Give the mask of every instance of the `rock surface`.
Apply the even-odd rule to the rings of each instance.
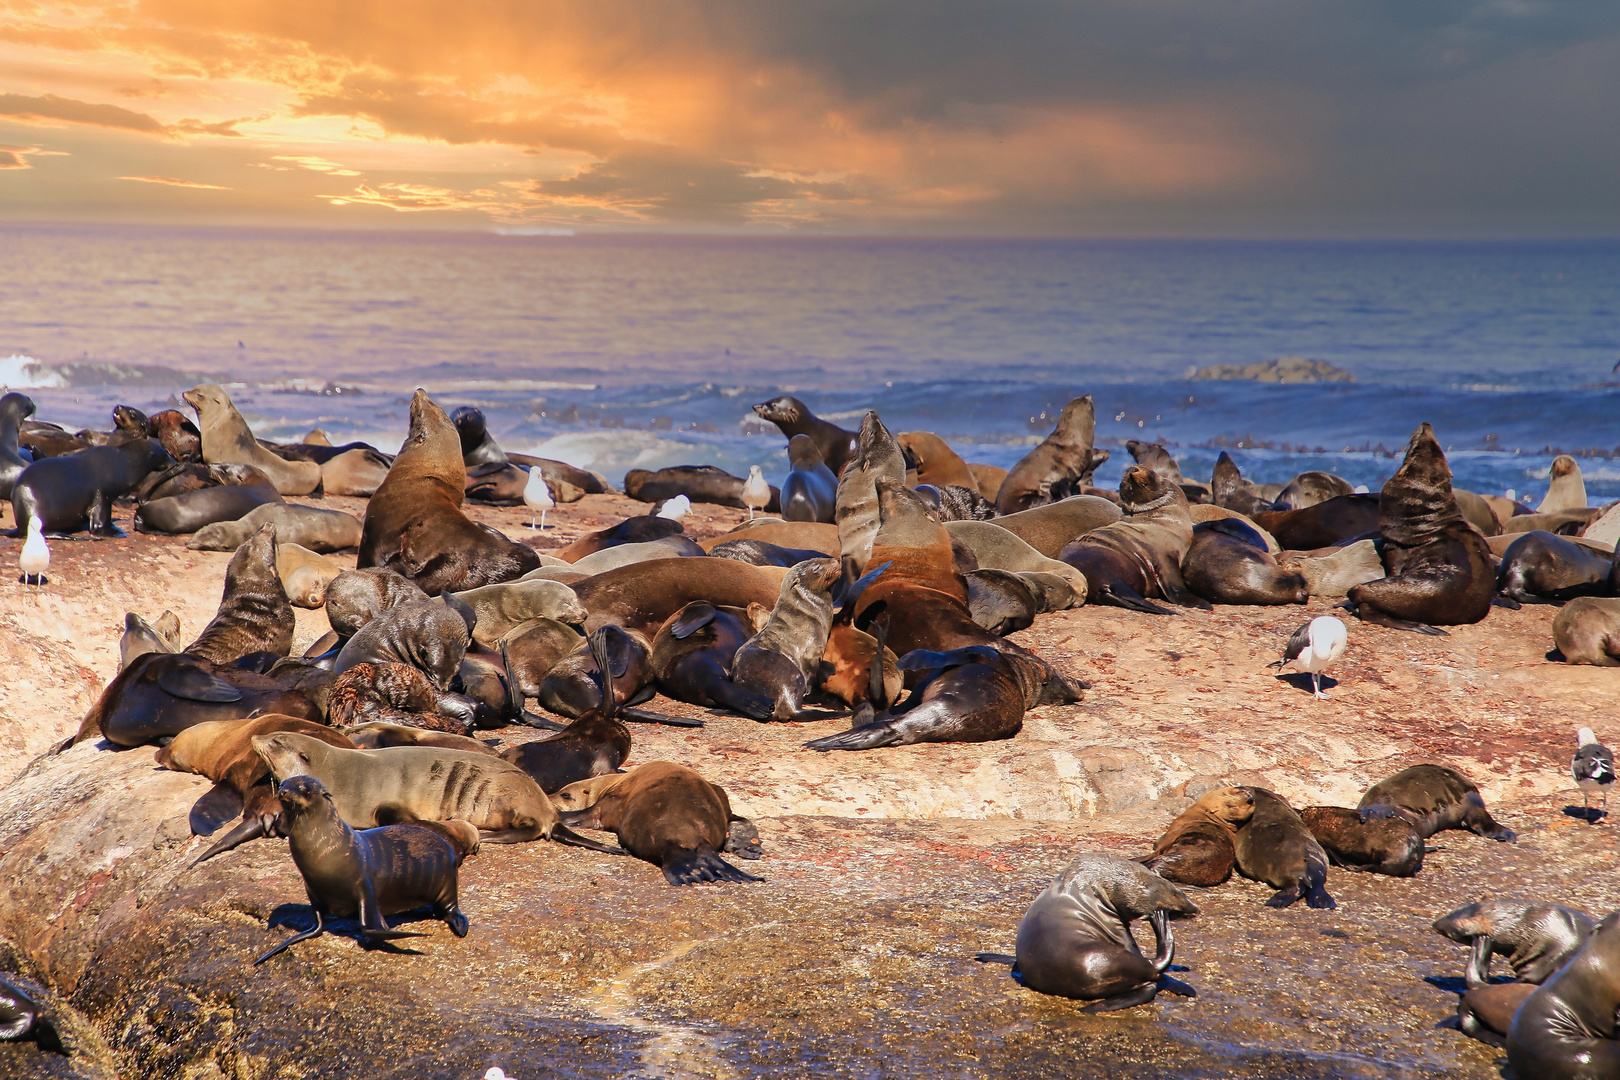
[[[1296,356],[1287,356],[1275,360],[1239,365],[1231,364],[1207,366],[1199,369],[1190,376],[1193,381],[1249,381],[1265,383],[1296,384],[1330,382],[1355,382],[1352,374],[1329,363]]]

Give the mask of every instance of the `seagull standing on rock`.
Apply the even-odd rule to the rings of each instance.
[[[28,523],[27,536],[19,557],[19,566],[22,572],[22,582],[37,585],[44,583],[43,575],[50,563],[50,553],[43,534],[43,522],[38,516],[31,516]]]
[[[531,510],[539,514],[539,528],[542,532],[545,528],[544,519],[545,513],[555,505],[549,486],[543,478],[541,469],[536,465],[529,469],[529,475],[523,491],[524,502]],[[531,528],[535,528],[534,518],[531,516]]]
[[[1583,810],[1589,814],[1589,794],[1594,791],[1602,793],[1602,810],[1598,817],[1606,815],[1607,792],[1616,779],[1612,752],[1598,741],[1592,729],[1582,727],[1577,733],[1578,748],[1572,760],[1572,776],[1583,792]]]
[[[1329,696],[1320,689],[1320,678],[1325,669],[1343,655],[1347,647],[1347,632],[1345,624],[1338,618],[1331,616],[1321,616],[1299,627],[1290,638],[1281,659],[1267,666],[1274,668],[1280,668],[1293,661],[1300,670],[1311,673],[1314,699],[1328,700]]]
[[[760,466],[754,464],[750,469],[749,475],[742,489],[742,500],[749,510],[749,519],[753,519],[756,510],[765,508],[770,503],[770,487],[762,474]]]

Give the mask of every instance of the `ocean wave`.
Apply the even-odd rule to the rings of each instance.
[[[597,389],[598,385],[594,383],[581,383],[547,380],[526,380],[475,379],[444,382],[430,380],[422,384],[431,394],[452,393],[462,393],[475,391],[514,392],[576,390],[588,391]]]
[[[0,384],[10,389],[66,388],[68,384],[62,374],[51,367],[23,354],[15,354],[0,359]]]
[[[24,354],[14,354],[0,359],[0,384],[15,389],[62,389],[80,387],[142,385],[193,384],[203,377],[164,366],[84,362],[64,363],[46,363]]]

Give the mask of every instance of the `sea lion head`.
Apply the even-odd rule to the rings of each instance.
[[[263,472],[254,466],[241,463],[222,463],[208,466],[209,475],[218,484],[222,486],[274,487],[273,481]]]
[[[791,568],[784,577],[780,598],[785,599],[790,595],[803,598],[811,596],[827,599],[834,584],[840,579],[842,571],[841,561],[836,558],[827,557],[802,561]]]
[[[1221,821],[1236,826],[1248,821],[1254,814],[1254,797],[1247,788],[1228,786],[1212,790],[1201,795],[1194,803],[1198,808]]]
[[[112,414],[115,427],[118,431],[140,436],[153,435],[157,434],[150,429],[148,417],[142,411],[126,405],[118,405],[113,409]]]
[[[465,491],[466,473],[461,438],[456,426],[437,403],[432,400],[424,389],[417,388],[411,400],[409,431],[390,473],[390,479],[396,469],[402,477],[431,477],[455,488],[458,498]]]
[[[1382,532],[1386,540],[1409,546],[1419,544],[1448,526],[1464,520],[1451,488],[1451,471],[1431,426],[1425,422],[1411,436],[1401,468],[1382,487],[1380,502]]]
[[[1224,501],[1241,489],[1243,481],[1239,468],[1227,452],[1222,451],[1217,460],[1212,473],[1211,486],[1212,498],[1217,505],[1223,505]]]
[[[235,410],[230,398],[223,388],[215,384],[202,384],[183,392],[181,398],[195,410],[200,424],[207,425],[211,416],[223,409]]]
[[[1179,487],[1154,470],[1142,465],[1134,465],[1126,469],[1119,486],[1120,505],[1128,517],[1153,511],[1172,504],[1178,500],[1185,506],[1185,495]]]
[[[1088,450],[1093,446],[1096,424],[1093,398],[1088,394],[1070,401],[1063,409],[1048,441],[1059,443],[1070,448]],[[1102,458],[1093,463],[1093,467],[1106,459],[1106,453]]]
[[[573,812],[587,809],[596,804],[609,790],[634,773],[610,773],[569,784],[548,797],[560,812]]]
[[[478,447],[487,434],[487,420],[481,410],[471,404],[456,407],[448,416],[457,429],[463,453],[469,453]]]
[[[883,423],[875,411],[868,411],[863,417],[857,440],[857,452],[852,464],[874,475],[888,476],[898,481],[904,481],[906,468],[903,454],[893,436]]]
[[[252,736],[250,741],[254,750],[265,763],[274,777],[281,779],[308,775],[324,757],[323,751],[332,750],[327,744],[308,736],[292,732],[277,732]]]
[[[0,416],[18,423],[24,419],[35,414],[36,408],[35,403],[26,395],[10,391],[0,398]]]
[[[337,816],[330,793],[318,779],[307,775],[295,775],[281,782],[277,789],[277,799],[281,804],[283,812],[289,819],[295,819],[323,807],[327,813]]]
[[[766,402],[753,405],[752,410],[761,418],[777,424],[798,424],[808,415],[808,408],[796,398],[786,395],[781,395]]]
[[[276,526],[272,523],[266,523],[238,548],[227,567],[225,575],[224,599],[245,591],[256,593],[273,591],[282,593],[282,587],[276,569]]]
[[[825,464],[823,456],[818,446],[808,436],[800,434],[792,437],[787,445],[791,468],[795,470],[808,470]]]
[[[1555,481],[1571,474],[1579,472],[1579,465],[1571,455],[1558,455],[1550,467],[1549,479]]]

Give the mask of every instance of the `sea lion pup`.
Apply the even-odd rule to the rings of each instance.
[[[120,640],[120,670],[124,669],[135,659],[148,653],[173,653],[178,651],[180,628],[178,617],[168,610],[153,624],[133,612],[126,613],[125,630]]]
[[[1365,793],[1357,807],[1364,821],[1393,814],[1411,822],[1424,839],[1444,830],[1463,829],[1500,842],[1516,841],[1515,831],[1496,823],[1486,808],[1477,786],[1456,770],[1433,764],[1423,764],[1408,768],[1376,784]]]
[[[1543,530],[1535,530],[1518,535],[1505,550],[1497,575],[1496,588],[1501,595],[1518,603],[1564,602],[1581,596],[1603,595],[1608,592],[1615,561],[1613,556],[1603,556],[1573,541]]]
[[[1325,502],[1297,510],[1281,511],[1257,511],[1253,517],[1254,523],[1271,534],[1284,550],[1311,551],[1336,546],[1376,535],[1381,521],[1380,496],[1361,493],[1333,497]]]
[[[295,616],[276,569],[277,551],[276,526],[267,524],[256,531],[236,552],[227,567],[222,598],[216,614],[195,641],[183,651],[220,665],[233,664],[256,653],[283,658],[291,651]]]
[[[535,579],[486,586],[453,594],[456,599],[470,606],[476,618],[472,633],[473,639],[485,648],[491,649],[517,626],[537,618],[553,619],[571,625],[583,625],[589,614],[570,587],[559,582]]]
[[[481,754],[423,746],[409,746],[370,750],[342,750],[295,733],[278,733],[254,737],[252,742],[278,782],[295,775],[315,776],[329,789],[339,816],[359,829],[400,821],[461,819],[476,827],[482,840],[493,843],[517,843],[542,838],[610,854],[621,852],[577,834],[558,821],[556,808],[530,777],[512,763]]]
[[[1166,976],[1175,954],[1170,916],[1197,914],[1198,908],[1177,886],[1140,865],[1110,854],[1083,852],[1030,905],[1018,927],[1014,957],[992,953],[975,954],[979,962],[1012,962],[1012,976],[1022,985],[1037,992],[1093,1002],[1079,1011],[1090,1013],[1119,1010],[1152,1001],[1161,990],[1193,998],[1194,989]],[[1153,959],[1144,958],[1131,933],[1130,922],[1146,917],[1154,931],[1157,945]]]
[[[261,446],[223,388],[213,384],[203,384],[183,392],[182,399],[195,410],[198,417],[202,458],[207,463],[241,463],[255,466],[269,476],[281,495],[308,495],[320,488],[321,466],[311,461],[290,461]]]
[[[757,566],[773,566],[789,568],[804,560],[821,557],[824,552],[814,550],[786,548],[760,540],[750,539],[729,539],[716,544],[708,549],[708,554],[717,558],[726,558]]]
[[[1377,818],[1364,821],[1357,810],[1338,807],[1315,806],[1306,808],[1299,813],[1307,828],[1326,852],[1332,864],[1346,869],[1402,877],[1414,876],[1421,868],[1425,849],[1424,839],[1410,822],[1398,817]]]
[[[1212,603],[1266,605],[1305,603],[1311,594],[1306,579],[1301,573],[1282,567],[1267,550],[1258,532],[1236,519],[1224,519],[1194,525],[1192,542],[1182,560],[1181,571],[1187,587],[1195,594]]]
[[[277,542],[276,568],[285,593],[293,605],[313,609],[323,606],[328,585],[344,570],[340,564],[297,544]]]
[[[1547,494],[1535,510],[1537,514],[1555,513],[1561,511],[1587,508],[1588,499],[1579,465],[1574,458],[1568,455],[1557,455],[1549,469],[1549,486]]]
[[[186,546],[194,550],[233,550],[264,524],[275,524],[280,539],[322,554],[352,549],[358,545],[361,532],[361,522],[348,512],[286,503],[268,503],[255,508],[236,521],[218,521],[199,529]]]
[[[805,701],[816,689],[833,617],[832,588],[843,572],[839,559],[819,558],[796,565],[784,576],[778,597],[764,625],[738,649],[731,666],[731,682],[774,703],[770,715],[754,719],[797,720],[830,718],[826,713],[806,712]]]
[[[1554,618],[1552,628],[1555,648],[1566,663],[1602,666],[1620,666],[1620,599],[1604,599],[1585,597],[1571,601]]]
[[[1445,938],[1471,947],[1464,980],[1469,989],[1488,984],[1493,956],[1505,955],[1517,981],[1540,985],[1570,959],[1593,931],[1594,923],[1587,915],[1574,909],[1545,902],[1512,898],[1497,898],[1466,905],[1436,920],[1431,927]]]
[[[806,405],[795,397],[782,395],[763,403],[753,405],[752,409],[756,415],[776,425],[788,439],[801,434],[810,438],[820,452],[824,463],[835,476],[841,476],[847,463],[856,455],[856,434],[815,417]]]
[[[625,519],[615,525],[586,535],[566,546],[549,553],[571,564],[596,552],[623,545],[650,542],[685,532],[681,522],[646,514],[640,514]]]
[[[904,488],[905,462],[899,447],[876,413],[869,411],[862,420],[856,451],[840,475],[837,494],[836,519],[841,557],[849,563],[851,578],[864,574],[867,562],[872,556],[872,546],[880,527],[880,512],[877,482],[880,477],[887,478]]]
[[[403,603],[427,601],[428,597],[419,587],[395,571],[377,567],[356,570],[344,570],[327,585],[325,600],[327,616],[334,631],[344,640],[349,639],[364,626],[388,610]]]
[[[1237,830],[1253,816],[1255,803],[1251,791],[1240,787],[1221,787],[1204,793],[1186,810],[1173,820],[1147,857],[1137,861],[1166,880],[1181,884],[1206,887],[1222,884],[1230,878],[1236,860],[1235,847]]]
[[[959,486],[979,491],[979,485],[972,469],[942,438],[931,432],[903,432],[895,437],[908,469],[916,469],[918,483],[936,487]],[[993,504],[993,493],[989,498]]]
[[[739,649],[756,633],[743,608],[718,607],[705,601],[695,601],[684,606],[664,623],[653,640],[650,662],[659,693],[692,705],[720,707],[757,719],[770,719],[775,707],[774,699],[738,686],[731,681],[732,662]]]
[[[1078,538],[1060,553],[1059,559],[1081,571],[1087,578],[1089,603],[1104,602],[1147,613],[1171,614],[1171,610],[1150,601],[1159,597],[1179,606],[1210,610],[1210,603],[1189,590],[1182,576],[1181,563],[1193,541],[1193,527],[1186,499],[1180,488],[1142,465],[1128,467],[1120,483],[1121,504],[1126,516],[1120,521],[1092,531]]]
[[[424,674],[436,689],[447,690],[456,675],[471,639],[470,625],[473,619],[465,604],[451,607],[437,598],[397,604],[361,627],[343,646],[337,655],[333,671],[339,675],[361,663],[395,663],[414,667]]]
[[[20,439],[22,421],[36,412],[35,402],[22,393],[10,392],[0,397],[0,499],[10,499],[16,480],[33,461],[20,452]]]
[[[1129,439],[1125,446],[1136,463],[1152,469],[1171,482],[1182,488],[1191,503],[1208,503],[1210,492],[1208,486],[1198,482],[1189,480],[1183,475],[1175,459],[1162,444],[1152,443]]]
[[[28,465],[15,479],[11,493],[12,514],[19,527],[13,535],[22,536],[31,517],[40,517],[45,534],[60,537],[83,529],[100,536],[122,537],[126,534],[112,522],[113,502],[135,488],[149,473],[172,464],[171,458],[154,439],[138,439],[114,445],[98,446],[66,456],[46,458]]]
[[[441,690],[419,669],[409,664],[383,661],[353,663],[334,678],[327,693],[326,707],[329,721],[335,726],[346,727],[373,722],[382,722],[423,728],[466,736],[476,727],[500,727],[497,717],[480,709],[477,703],[462,695]]]
[[[1429,634],[1445,635],[1437,626],[1476,623],[1488,613],[1495,590],[1493,566],[1485,539],[1463,519],[1450,487],[1451,473],[1431,427],[1425,422],[1411,437],[1403,465],[1384,486],[1380,498],[1380,531],[1384,539],[1382,554],[1388,577],[1350,588],[1345,606],[1365,622]]]
[[[600,776],[570,784],[557,793],[556,801],[566,825],[613,832],[629,854],[659,866],[671,886],[707,882],[753,882],[762,880],[740,870],[719,856],[725,850],[747,858],[758,858],[757,829],[732,813],[726,792],[687,767],[664,761],[648,762],[627,773]]]
[[[1075,495],[1052,503],[995,519],[994,524],[1013,533],[1045,557],[1054,558],[1072,542],[1084,534],[1121,520],[1122,512],[1118,504],[1094,495]]]
[[[368,503],[357,560],[358,568],[381,566],[397,571],[430,594],[469,589],[516,579],[541,564],[536,551],[466,517],[460,509],[464,494],[465,475],[457,433],[442,409],[419,388],[412,397],[410,431],[387,477]]]
[[[925,484],[917,484],[913,489],[928,502],[943,522],[972,520],[989,521],[996,517],[994,504],[975,489],[957,486],[937,487]]]
[[[630,754],[631,738],[628,728],[617,718],[617,694],[599,692],[599,706],[587,710],[556,734],[543,739],[506,748],[498,756],[522,768],[549,795],[577,781],[616,772]],[[605,628],[591,635],[589,643],[599,673],[611,671],[612,661],[608,654],[608,634]],[[515,687],[509,691],[513,695],[512,706],[521,716],[522,697]]]
[[[1283,488],[1273,503],[1280,510],[1301,509],[1321,503],[1333,498],[1354,493],[1354,487],[1342,477],[1321,470],[1312,470],[1297,474]]]
[[[423,934],[389,929],[384,916],[426,906],[459,937],[466,937],[469,922],[459,910],[457,869],[468,852],[458,850],[442,831],[412,823],[355,831],[339,815],[330,795],[318,779],[297,775],[282,782],[277,793],[281,807],[280,830],[289,838],[292,857],[303,878],[315,919],[313,927],[288,938],[253,961],[257,966],[294,944],[323,934],[325,917],[358,918],[361,934],[369,940],[391,940]]]
[[[1612,1080],[1620,1075],[1620,1042],[1616,1042],[1616,1011],[1620,998],[1620,911],[1605,917],[1571,959],[1527,998],[1514,1014],[1505,1039],[1508,1063],[1520,1080]]]
[[[838,483],[838,479],[824,462],[816,445],[807,435],[794,435],[789,442],[790,470],[779,492],[782,518],[791,521],[805,521],[834,522]]]
[[[1249,516],[1276,509],[1272,500],[1263,497],[1256,485],[1244,479],[1236,463],[1227,452],[1223,451],[1214,466],[1210,488],[1214,504]]]
[[[177,462],[204,462],[201,434],[197,427],[177,409],[164,409],[146,418],[146,435],[158,440]],[[115,418],[128,406],[120,406],[115,409]]]
[[[1332,909],[1337,904],[1325,889],[1329,862],[1326,853],[1300,817],[1283,798],[1265,788],[1249,787],[1254,800],[1254,812],[1248,824],[1238,831],[1235,846],[1237,869],[1244,877],[1271,885],[1278,890],[1266,903],[1267,907],[1286,908],[1303,897],[1312,909]]]
[[[1109,458],[1109,451],[1094,449],[1095,411],[1091,395],[1085,395],[1069,402],[1063,409],[1050,435],[1010,469],[995,498],[997,514],[1007,515],[1055,501],[1054,488],[1067,484],[1088,484],[1095,469]]]
[[[289,690],[274,679],[231,665],[218,665],[190,653],[148,653],[136,658],[111,681],[86,715],[76,736],[61,745],[61,749],[100,735],[115,747],[132,747],[152,743],[206,721],[234,719],[275,712],[319,721],[320,711],[304,694]]]

